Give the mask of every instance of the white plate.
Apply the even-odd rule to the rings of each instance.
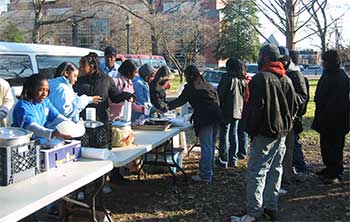
[[[68,121],[64,121],[57,125],[56,129],[57,129],[59,133],[66,135],[68,135],[74,138],[81,137],[85,134],[85,127],[83,123],[82,122],[76,123],[72,122],[74,121],[66,120]]]

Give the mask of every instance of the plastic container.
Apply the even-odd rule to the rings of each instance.
[[[68,141],[67,139],[62,145],[56,146],[50,149],[41,149],[40,155],[41,161],[41,170],[44,171],[50,170],[50,169],[58,167],[61,165],[66,164],[64,163],[75,161],[81,157],[81,142],[77,140]]]
[[[0,149],[0,185],[5,186],[21,181],[36,175],[40,173],[40,147],[35,140],[30,142],[18,145],[8,146],[5,147],[1,146]]]
[[[111,128],[109,124],[105,124],[101,122],[97,121],[85,121],[84,124],[86,129],[85,133],[81,138],[81,143],[83,147],[106,148],[110,148],[111,146]]]

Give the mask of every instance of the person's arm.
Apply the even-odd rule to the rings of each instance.
[[[314,100],[316,104],[316,105],[320,105],[325,102],[326,98],[327,98],[328,90],[328,82],[327,75],[326,77],[324,73],[319,80],[317,84],[316,90],[315,93]]]
[[[47,107],[49,111],[47,119],[47,123],[44,125],[49,124],[52,126],[56,126],[60,123],[68,120],[64,115],[60,114],[56,108],[53,105],[50,101],[48,98],[45,102]]]
[[[232,78],[230,81],[226,76],[226,74],[224,74],[223,79],[222,77],[217,88],[218,95],[219,97],[220,105],[224,104],[226,95],[227,95],[229,89],[232,81]]]
[[[54,130],[50,129],[47,128],[42,126],[36,122],[37,117],[35,116],[33,111],[25,105],[22,104],[22,106],[16,106],[13,112],[13,122],[14,120],[13,126],[16,127],[20,127],[28,130],[33,132],[35,136],[47,138],[52,138],[52,134]]]
[[[118,91],[112,78],[108,77],[107,76],[108,80],[109,91],[108,89],[109,99],[114,103],[118,103],[122,102],[126,100],[129,101],[133,98],[135,98],[136,97],[132,94],[128,92],[126,92],[118,93]],[[102,85],[101,87],[103,87]]]
[[[173,109],[174,109],[183,105],[189,101],[189,90],[187,85],[186,85],[181,93],[177,99],[176,97],[176,99],[169,102],[168,101],[168,106],[170,110]]]
[[[10,87],[11,86],[7,83],[9,82],[4,82],[3,88],[3,92],[4,94],[2,100],[2,105],[0,108],[0,120],[5,119],[3,118],[7,118],[6,117],[13,106],[14,102],[14,100]]]
[[[136,99],[136,103],[139,105],[144,105],[144,102],[148,102],[147,99],[147,94],[146,96],[147,91],[144,86],[138,83],[139,82],[134,82],[136,83],[133,83],[133,85],[135,93]]]
[[[260,75],[262,74],[258,74],[254,76],[249,85],[250,89],[250,97],[244,110],[243,119],[244,125],[246,130],[250,135],[254,135],[257,133],[263,119],[264,108],[265,102],[264,96],[266,90],[264,89],[265,85],[263,78]]]
[[[304,78],[300,72],[298,71],[294,71],[293,76],[294,77],[290,78],[292,82],[296,96],[296,101],[298,108],[300,111],[301,112],[303,106],[306,102],[308,97],[307,90]]]
[[[132,102],[132,111],[134,112],[143,113],[144,111],[144,106],[143,105],[139,105],[134,102],[133,104]]]
[[[153,106],[158,110],[162,112],[166,112],[168,110],[168,106],[167,103],[163,102],[161,98],[161,94],[157,89],[156,91],[156,87],[153,85],[150,91],[150,99]]]

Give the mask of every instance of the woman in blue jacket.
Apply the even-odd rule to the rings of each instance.
[[[64,116],[60,114],[47,97],[49,93],[49,86],[47,78],[45,76],[38,74],[32,74],[24,83],[22,92],[16,105],[13,111],[13,122],[12,126],[24,128],[29,130],[33,132],[36,137],[46,138],[50,139],[56,137],[68,138],[70,136],[61,134],[56,130],[49,129],[46,124],[54,122],[58,124],[58,123],[67,120]]]
[[[84,95],[78,96],[74,91],[72,86],[76,83],[79,74],[79,70],[75,64],[68,62],[64,62],[58,66],[55,73],[55,78],[49,81],[50,94],[49,98],[51,102],[60,113],[66,117],[73,120],[76,123],[79,119],[79,113],[84,110],[87,105],[91,103],[98,103],[102,100],[100,96],[90,96]]]

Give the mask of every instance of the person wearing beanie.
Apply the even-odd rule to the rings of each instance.
[[[295,105],[295,94],[293,86],[290,79],[286,75],[286,71],[282,62],[279,61],[280,57],[279,50],[275,45],[270,44],[262,47],[259,52],[259,71],[252,79],[250,83],[250,97],[243,113],[243,119],[246,129],[252,140],[247,172],[247,188],[246,192],[247,206],[247,214],[241,217],[235,216],[231,216],[231,222],[249,222],[261,220],[265,221],[265,216],[269,220],[273,221],[278,219],[277,213],[278,205],[278,192],[280,188],[282,175],[282,162],[286,148],[285,145],[286,136],[292,129],[293,116],[296,114]]]
[[[328,184],[337,183],[343,179],[343,173],[344,169],[343,162],[343,152],[345,139],[345,135],[349,132],[350,124],[350,119],[349,115],[350,111],[350,101],[349,97],[350,79],[348,74],[342,69],[340,67],[341,62],[339,54],[336,50],[328,50],[322,56],[322,64],[324,71],[317,85],[314,100],[316,105],[315,116],[311,128],[318,132],[320,135],[320,144],[322,160],[325,166],[322,170],[315,173],[320,176],[324,183]]]
[[[117,77],[118,73],[118,70],[119,66],[116,62],[117,56],[117,51],[114,47],[110,46],[109,46],[105,48],[104,53],[104,58],[105,62],[104,63],[100,63],[100,68],[103,72],[105,74],[113,78]]]
[[[139,68],[138,73],[133,80],[132,80],[135,92],[136,100],[136,104],[140,105],[144,105],[146,103],[151,104],[149,83],[153,80],[156,71],[151,64],[144,64]],[[142,113],[133,112],[132,115],[132,120],[134,121],[140,117]]]
[[[308,96],[307,90],[304,78],[298,67],[295,65],[289,56],[289,51],[286,47],[278,46],[280,54],[284,56],[282,60],[285,65],[286,72],[287,76],[291,79],[296,95],[296,102],[298,109],[297,115],[292,119],[294,119],[293,124],[294,126],[292,131],[287,135],[286,140],[286,152],[283,161],[283,167],[282,186],[284,190],[288,185],[292,183],[292,178],[294,173],[293,170],[293,154],[296,137],[301,131],[300,127],[302,115],[302,107],[306,104]]]
[[[168,111],[168,107],[166,103],[166,89],[163,87],[168,84],[169,80],[173,78],[170,73],[169,67],[165,66],[161,66],[163,67],[159,68],[155,75],[154,79],[149,83],[150,89],[150,96],[151,102],[154,107],[161,112],[166,112]]]

